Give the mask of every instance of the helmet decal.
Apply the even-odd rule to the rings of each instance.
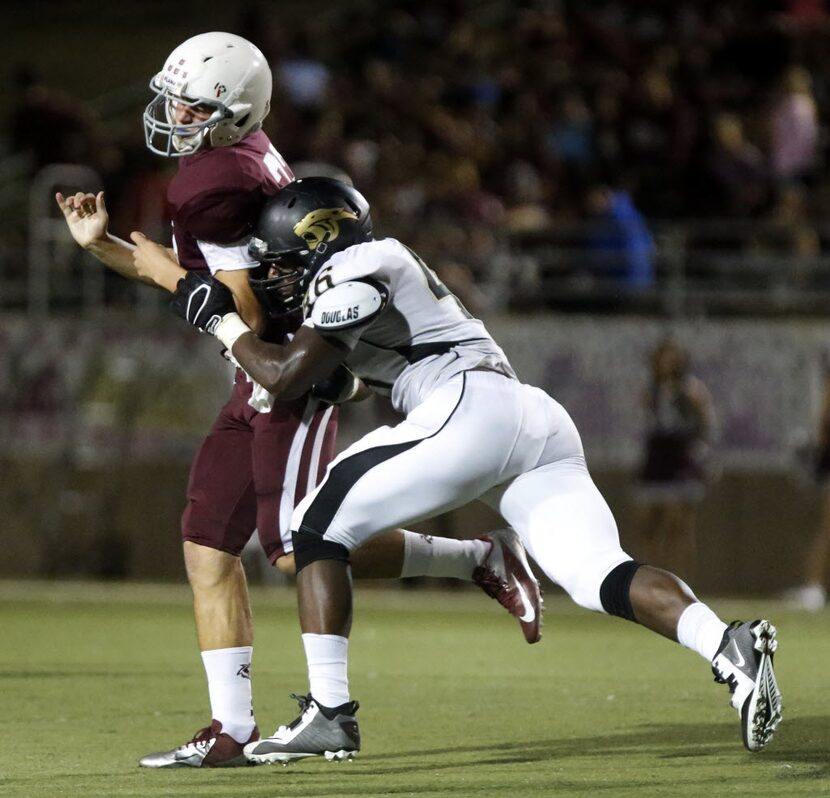
[[[293,226],[293,232],[299,237],[304,239],[310,250],[325,252],[325,247],[321,246],[336,239],[340,233],[339,220],[346,220],[359,221],[358,216],[353,212],[343,207],[317,209],[309,213]]]
[[[372,226],[369,203],[353,186],[325,176],[313,176],[297,180],[283,187],[264,205],[248,246],[248,253],[262,265],[249,271],[249,284],[270,318],[276,318],[287,311],[299,309],[311,281],[332,255],[372,239]]]

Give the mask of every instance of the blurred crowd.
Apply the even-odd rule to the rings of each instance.
[[[408,239],[476,311],[486,310],[487,296],[476,290],[503,235],[543,234],[552,224],[599,220],[605,226],[583,242],[587,251],[625,253],[622,280],[636,287],[653,281],[647,221],[697,219],[768,221],[763,233],[742,235],[739,246],[748,250],[815,255],[825,246],[817,220],[830,190],[825,167],[830,97],[830,20],[824,0],[640,0],[544,0],[516,3],[505,0],[399,0],[393,3],[340,3],[306,16],[281,4],[254,4],[241,11],[236,31],[261,47],[275,72],[275,92],[266,130],[288,161],[313,170],[331,166],[346,171],[373,203],[378,229]],[[14,151],[32,151],[32,169],[55,160],[87,162],[99,170],[112,197],[117,228],[139,227],[159,236],[164,230],[164,186],[172,165],[143,151],[139,113],[115,141],[92,114],[41,84],[31,70],[21,69],[16,76],[17,94],[10,139]],[[173,41],[159,45],[159,67]]]

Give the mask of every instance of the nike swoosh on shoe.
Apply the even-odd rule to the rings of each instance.
[[[532,604],[530,601],[526,591],[516,577],[514,575],[513,579],[524,609],[524,614],[520,616],[520,620],[526,623],[532,622],[535,618],[536,614]]]

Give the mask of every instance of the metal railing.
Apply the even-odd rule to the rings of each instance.
[[[637,313],[673,318],[721,315],[789,316],[825,314],[830,304],[830,254],[797,255],[780,249],[797,228],[773,222],[742,222],[684,221],[652,225],[653,244],[648,255],[652,279],[632,281],[626,274],[631,258],[643,255],[638,246],[596,244],[608,230],[594,223],[560,224],[530,233],[504,233],[498,253],[494,256],[483,287],[506,309],[539,311]],[[58,164],[45,167],[29,184],[25,260],[10,247],[0,251],[0,308],[40,315],[95,311],[107,308],[137,308],[145,316],[154,316],[163,304],[157,292],[149,292],[123,282],[75,246],[54,201],[54,191],[84,185],[89,191],[101,186],[101,179],[89,166]],[[830,230],[812,229],[815,241],[830,241]]]
[[[508,236],[507,245],[493,274],[501,273],[501,290],[506,292],[508,308],[519,310],[537,310],[635,312],[676,318],[718,315],[825,315],[830,304],[830,255],[823,252],[804,254],[783,251],[780,242],[793,235],[797,228],[774,222],[746,222],[678,221],[653,224],[653,246],[649,256],[653,279],[636,282],[625,276],[632,256],[621,247],[602,248],[590,245],[591,238],[603,233],[603,227],[584,223],[553,226],[545,230]],[[818,228],[811,230],[817,241],[826,240],[828,231]]]
[[[102,185],[102,180],[94,170],[87,166],[72,164],[54,164],[44,168],[33,179],[29,192],[29,225],[27,266],[28,278],[26,307],[30,315],[47,316],[57,300],[85,308],[101,306],[104,302],[104,274],[100,268],[87,268],[73,269],[72,265],[79,255],[62,217],[56,216],[54,193],[66,185],[85,186],[97,191]]]
[[[153,317],[159,313],[164,304],[163,292],[141,290],[141,286],[121,279],[76,245],[54,199],[55,192],[72,192],[80,185],[92,193],[103,187],[102,179],[91,167],[75,164],[52,164],[43,169],[32,179],[28,193],[27,244],[25,252],[25,268],[21,270],[18,258],[13,259],[14,269],[0,269],[0,307],[22,311],[34,317],[88,313],[116,307],[136,308],[143,317]]]

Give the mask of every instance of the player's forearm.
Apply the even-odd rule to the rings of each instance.
[[[283,400],[297,399],[309,391],[314,381],[302,375],[302,353],[292,353],[288,347],[264,342],[252,333],[245,333],[236,340],[231,349],[232,354],[248,375],[276,398]]]
[[[233,296],[237,311],[244,322],[259,336],[263,334],[266,327],[262,306],[254,295],[250,287],[247,270],[231,271],[219,270],[213,277],[230,289]]]
[[[241,297],[234,291],[234,299],[237,306],[237,310],[239,314],[245,322],[257,336],[262,335],[266,328],[265,318],[261,305],[257,302],[244,301],[244,297]]]
[[[211,332],[229,349],[234,358],[251,378],[279,400],[290,400],[297,399],[308,393],[313,386],[331,375],[344,359],[344,352],[327,344],[319,335],[302,326],[290,342],[284,346],[263,341],[250,331],[237,313],[227,313]]]
[[[138,281],[148,285],[154,285],[153,281],[138,274],[134,263],[133,252],[136,246],[108,233],[106,239],[99,239],[85,247],[87,251],[109,268],[125,278]]]

